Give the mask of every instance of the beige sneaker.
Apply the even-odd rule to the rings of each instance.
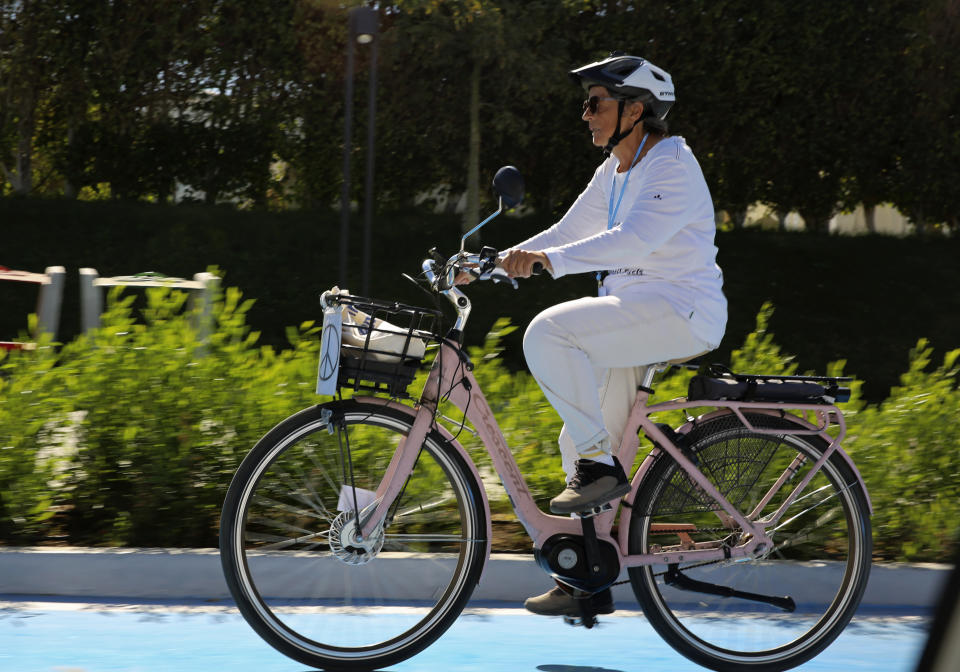
[[[590,595],[581,591],[574,590],[575,597],[558,586],[542,595],[529,598],[524,603],[525,608],[534,614],[550,616],[562,616],[574,618],[578,618],[582,615],[579,600],[589,600],[592,611],[596,614],[609,614],[614,612],[615,608],[610,589],[606,589],[598,593]]]
[[[613,466],[582,458],[575,461],[576,473],[564,491],[550,502],[550,509],[552,513],[566,514],[586,511],[628,494],[631,487],[619,462],[615,457]]]

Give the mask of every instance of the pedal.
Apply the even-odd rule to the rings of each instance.
[[[613,510],[612,504],[608,502],[587,511],[579,512],[575,514],[582,519],[585,518],[590,518],[601,514]]]
[[[598,623],[595,617],[591,616],[587,617],[582,616],[578,617],[564,616],[563,621],[565,624],[576,627],[583,627],[587,629],[592,629]]]

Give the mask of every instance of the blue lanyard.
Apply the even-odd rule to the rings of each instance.
[[[608,221],[607,230],[612,229],[615,224],[615,219],[624,195],[630,174],[647,140],[649,133],[644,135],[627,172],[619,194],[614,205],[614,195],[616,191],[616,172],[615,170],[612,182],[610,199],[608,205]],[[603,289],[602,283],[606,272],[597,271],[596,276],[598,284],[598,289],[602,297]]]
[[[626,175],[618,197],[614,206],[613,196],[616,190],[616,170],[614,173],[611,189],[611,197],[608,206],[608,223],[607,230],[612,229],[615,223],[615,219],[625,192],[630,175],[635,164],[647,140],[649,133],[646,133],[643,137],[629,168]]]

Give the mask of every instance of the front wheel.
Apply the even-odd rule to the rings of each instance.
[[[425,648],[450,626],[466,604],[482,572],[486,549],[486,519],[479,486],[461,457],[437,432],[428,433],[414,468],[383,525],[365,539],[355,535],[355,512],[369,503],[399,442],[409,433],[414,415],[401,410],[346,401],[307,409],[285,420],[259,441],[241,465],[227,493],[221,523],[221,559],[227,584],[244,618],[270,645],[301,663],[328,670],[369,670],[396,664]]]
[[[633,590],[651,625],[678,652],[701,665],[719,671],[776,672],[794,667],[817,655],[839,635],[856,611],[869,577],[872,544],[868,507],[859,480],[840,454],[834,453],[783,515],[767,530],[774,544],[757,558],[636,567],[629,570]],[[688,451],[704,474],[732,504],[754,521],[770,517],[821,456],[827,444],[819,436],[759,433],[749,430],[731,413],[704,422],[688,434]],[[733,548],[749,540],[745,533],[707,496],[668,455],[663,453],[642,483],[634,505],[629,536],[631,554],[710,547]],[[754,427],[786,430],[797,426],[779,417],[747,413]]]

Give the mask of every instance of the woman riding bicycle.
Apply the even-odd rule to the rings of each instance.
[[[308,407],[281,421],[258,441],[239,466],[226,495],[220,527],[220,555],[228,588],[245,620],[278,651],[313,668],[359,672],[390,667],[424,650],[454,623],[473,595],[491,551],[492,519],[481,475],[467,450],[438,418],[439,403],[448,402],[472,425],[534,546],[537,564],[561,586],[525,603],[533,613],[559,615],[589,629],[614,608],[610,590],[626,568],[633,592],[651,627],[684,657],[711,669],[780,672],[807,661],[835,640],[856,612],[869,580],[871,555],[870,498],[854,463],[841,447],[847,428],[837,403],[849,400],[848,378],[705,372],[691,383],[689,398],[648,404],[658,364],[714,349],[722,337],[726,316],[710,195],[698,165],[682,138],[668,136],[662,120],[674,98],[669,75],[639,58],[617,55],[571,73],[589,91],[583,114],[596,144],[611,153],[560,223],[509,250],[502,264],[513,276],[527,276],[538,262],[555,274],[598,272],[601,295],[553,306],[531,321],[524,344],[530,368],[566,423],[559,437],[569,484],[549,507],[572,518],[540,511],[457,339],[434,333],[441,311],[325,292],[325,319],[318,379],[357,393]],[[453,303],[462,335],[472,304],[451,282],[492,275],[490,249],[473,255],[462,248],[447,260],[433,250],[421,266],[430,289]],[[353,307],[374,317],[364,330],[404,342],[401,351],[371,339],[347,346],[338,318]],[[418,402],[404,392],[412,382],[427,340],[441,340]],[[504,167],[493,181],[503,206],[518,202],[522,191],[516,168]],[[639,431],[657,442],[633,477],[629,501],[600,506],[627,493],[626,478],[637,457]],[[651,420],[666,411],[700,414],[674,431]],[[341,363],[337,378],[326,367],[332,360]]]
[[[642,58],[615,53],[606,59],[575,69],[569,75],[587,90],[582,117],[588,124],[593,143],[608,155],[579,197],[557,224],[508,250],[500,265],[512,277],[529,277],[538,262],[556,278],[573,273],[595,273],[598,280],[598,295],[554,305],[533,318],[522,342],[529,369],[565,423],[558,439],[568,487],[549,503],[552,513],[584,512],[630,492],[625,470],[612,453],[618,446],[637,389],[639,366],[689,357],[717,348],[724,333],[728,311],[716,258],[714,208],[700,166],[682,137],[668,135],[665,118],[675,99],[671,75]],[[527,609],[543,615],[579,615],[575,596],[558,587],[542,596],[527,600]],[[614,611],[609,589],[590,597],[597,614]]]

